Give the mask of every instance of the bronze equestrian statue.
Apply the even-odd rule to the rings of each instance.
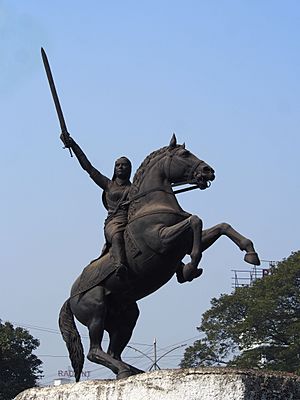
[[[46,55],[42,48],[42,57],[62,130],[61,138],[72,156],[72,149],[80,164],[103,191],[103,200],[108,212],[105,228],[107,245],[100,257],[89,264],[73,284],[70,297],[64,302],[59,315],[59,327],[67,346],[76,381],[79,381],[84,361],[84,354],[80,336],[76,327],[74,317],[89,329],[90,346],[87,358],[112,370],[119,379],[143,372],[122,360],[121,355],[131,337],[139,315],[137,301],[154,292],[170,280],[175,273],[180,283],[193,280],[201,275],[202,269],[198,268],[203,252],[224,234],[245,252],[244,261],[258,266],[260,262],[251,240],[247,239],[226,223],[221,223],[211,228],[203,230],[201,220],[198,216],[189,214],[180,207],[175,194],[183,190],[174,191],[172,187],[182,184],[190,184],[202,190],[207,189],[215,178],[215,172],[209,165],[195,156],[182,145],[178,145],[174,134],[170,144],[148,155],[135,174],[131,185],[130,181],[131,163],[124,157],[116,161],[113,178],[110,180],[93,167],[80,148],[68,133]],[[101,345],[104,331],[109,333],[109,346],[106,353]],[[190,262],[184,266],[182,260],[186,255],[190,255]]]
[[[128,220],[124,233],[124,240],[128,271],[126,279],[120,278],[111,263],[111,258],[108,252],[88,265],[72,286],[71,295],[62,307],[59,317],[59,326],[68,349],[76,380],[79,381],[84,361],[83,347],[74,320],[74,316],[89,329],[90,347],[87,357],[90,361],[103,365],[112,370],[120,378],[143,372],[121,360],[121,353],[129,342],[139,314],[137,301],[155,291],[168,282],[176,272],[182,271],[182,281],[189,281],[200,275],[201,271],[198,267],[203,252],[224,234],[242,250],[246,252],[244,260],[250,264],[259,265],[260,261],[251,241],[240,234],[227,223],[222,223],[206,230],[202,230],[202,221],[198,216],[189,214],[180,207],[172,188],[172,184],[196,184],[202,190],[208,188],[215,177],[214,169],[187,150],[184,145],[178,145],[174,135],[169,145],[151,153],[142,163],[135,175],[124,205],[128,207]],[[101,343],[104,331],[108,331],[110,343],[106,353],[102,348]],[[191,262],[183,266],[182,260],[188,253]]]

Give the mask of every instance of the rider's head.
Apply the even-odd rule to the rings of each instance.
[[[130,179],[131,171],[132,168],[130,160],[127,157],[123,156],[121,157],[115,161],[114,172],[114,174],[112,180],[114,180],[117,178],[123,179],[124,180],[128,180]]]

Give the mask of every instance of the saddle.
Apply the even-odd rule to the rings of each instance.
[[[116,270],[116,267],[110,262],[103,262],[105,256],[109,258],[109,246],[105,244],[99,257],[91,261],[83,270],[80,276],[79,284],[76,293],[72,295],[72,297],[85,292],[98,285],[102,282]]]

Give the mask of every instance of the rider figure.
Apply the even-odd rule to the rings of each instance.
[[[103,190],[102,198],[103,206],[107,209],[108,213],[104,226],[104,230],[106,242],[110,250],[110,254],[111,260],[116,269],[116,274],[121,278],[127,278],[127,266],[124,241],[124,232],[127,222],[128,207],[122,204],[127,198],[130,186],[131,164],[130,160],[124,156],[115,161],[114,172],[112,180],[103,175],[95,168],[92,165],[78,144],[69,136],[61,135],[61,139],[66,147],[72,149],[81,166],[90,176],[93,181]]]

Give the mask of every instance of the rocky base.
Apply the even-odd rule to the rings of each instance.
[[[165,370],[142,374],[119,380],[93,380],[53,387],[33,388],[20,393],[14,400],[144,400],[261,400],[300,400],[300,377],[289,374],[273,373],[264,373],[260,371],[246,370],[236,370],[224,368],[191,368],[189,369]]]

